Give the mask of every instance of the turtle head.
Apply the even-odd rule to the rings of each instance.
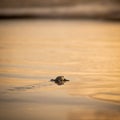
[[[58,78],[57,76],[55,80],[65,81],[64,80],[64,76],[58,76]]]
[[[51,81],[56,83],[58,85],[64,85],[65,82],[70,81],[66,79],[65,80],[64,76],[59,76],[54,79],[51,79]]]

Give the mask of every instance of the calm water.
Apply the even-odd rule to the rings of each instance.
[[[75,21],[44,21],[34,20],[36,21],[28,20],[18,21],[12,20],[14,21],[0,21],[0,64],[1,68],[3,68],[9,72],[0,73],[3,75],[19,75],[19,77],[30,77],[30,75],[33,77],[43,77],[48,76],[55,75],[59,73],[61,74],[72,75],[87,74],[94,75],[98,74],[103,75],[115,75],[119,76],[120,68],[120,37],[119,31],[120,31],[120,23],[113,23],[91,22],[85,21],[87,22]],[[15,70],[13,73],[13,68]]]
[[[7,20],[1,20],[0,23],[0,87],[1,85],[0,92],[1,95],[0,100],[1,111],[0,117],[2,120],[9,119],[24,119],[49,120],[51,119],[64,120],[116,120],[120,119],[119,113],[120,111],[120,54],[120,23],[116,23],[95,21],[83,21],[75,20],[71,21],[65,20]],[[41,89],[49,90],[53,91],[49,93],[44,92],[42,93],[38,86],[36,89],[24,91],[25,90],[19,92],[20,89],[13,87],[21,87],[21,89],[29,89],[20,85],[15,81],[28,81],[43,82],[39,86],[45,86]],[[59,75],[63,75],[71,81],[63,86],[58,86],[48,82],[52,78],[54,78]],[[16,92],[13,93],[7,89],[11,89]],[[100,99],[103,101],[98,101],[92,98]],[[24,114],[20,117],[19,113]],[[55,91],[60,91],[59,94]],[[21,101],[21,97],[24,98]],[[105,100],[107,102],[102,102]],[[11,111],[11,106],[13,108]],[[56,114],[53,112],[56,111]]]

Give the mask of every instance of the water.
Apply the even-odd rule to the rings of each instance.
[[[96,120],[96,118],[102,120],[113,119],[117,120],[120,119],[119,113],[120,109],[119,103],[120,103],[120,57],[120,23],[105,22],[99,21],[91,21],[69,20],[1,20],[0,23],[0,92],[1,95],[0,100],[1,111],[0,118],[3,119],[31,119],[29,120],[35,119],[46,120],[50,119],[71,120],[90,120]],[[53,83],[50,83],[49,80],[63,74],[64,76],[71,81],[62,86],[58,86]],[[20,112],[27,114],[20,117],[19,112]],[[13,108],[11,111],[11,105]],[[56,111],[56,114],[53,112]],[[46,115],[47,112],[48,118]]]
[[[1,41],[0,48],[1,48],[0,52],[1,56],[0,58],[1,62],[1,67],[9,70],[9,74],[15,73],[10,70],[15,69],[17,74],[28,75],[30,74],[36,76],[32,73],[36,71],[36,75],[42,73],[50,75],[52,74],[54,75],[53,71],[59,72],[63,74],[70,74],[68,73],[77,74],[83,74],[81,73],[90,74],[110,74],[108,73],[115,74],[119,74],[120,67],[119,58],[120,57],[119,52],[119,48],[120,44],[119,39],[120,38],[119,31],[119,23],[108,23],[96,22],[66,21],[38,21],[40,20],[33,21],[24,21],[1,21],[0,35]],[[21,69],[26,71],[22,73]]]

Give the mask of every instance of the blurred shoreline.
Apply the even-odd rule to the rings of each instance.
[[[98,6],[89,6],[77,5],[79,6],[57,7],[49,7],[33,8],[0,8],[0,19],[9,19],[22,18],[20,19],[27,18],[38,18],[43,19],[41,18],[52,19],[95,19],[116,21],[120,21],[120,9],[116,7],[112,7]]]

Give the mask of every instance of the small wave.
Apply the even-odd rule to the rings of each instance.
[[[39,83],[30,85],[22,86],[15,87],[7,89],[10,91],[23,91],[36,88],[40,88],[49,86],[53,85],[53,84],[46,82],[48,83]]]

